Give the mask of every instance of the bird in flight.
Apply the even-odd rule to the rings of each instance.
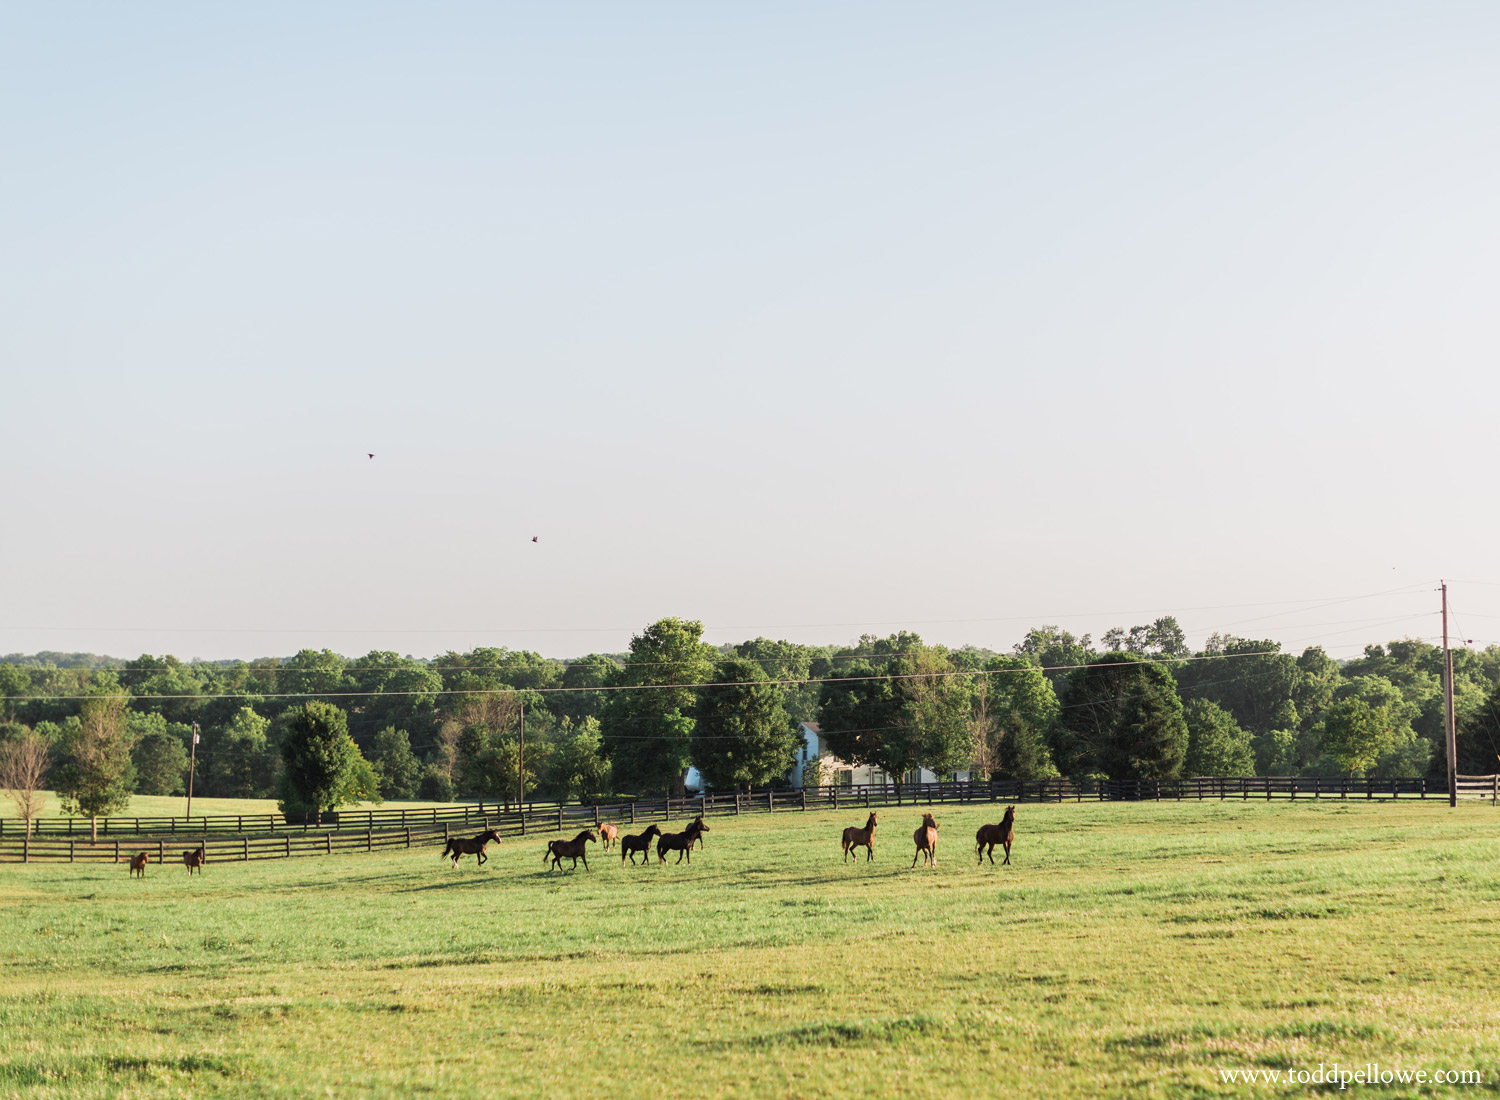
[[[372,459],[376,456],[372,453],[367,453],[369,459]]]
[[[539,541],[538,537],[534,536],[533,536],[531,540],[533,543],[537,543]]]

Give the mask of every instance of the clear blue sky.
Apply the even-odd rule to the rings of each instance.
[[[910,626],[931,640],[1006,647],[1039,621],[1095,632],[1176,610],[1195,643],[1214,628],[1353,654],[1361,642],[1437,632],[1432,582],[1449,575],[1466,635],[1500,639],[1500,585],[1494,493],[1500,246],[1500,10],[1493,3],[1200,4],[11,5],[0,24],[0,648],[249,657],[310,646],[419,653],[496,643],[562,656],[625,646],[631,630],[667,613],[704,619],[714,642],[764,634],[824,642]],[[1315,601],[1399,588],[1405,592],[1321,608]]]

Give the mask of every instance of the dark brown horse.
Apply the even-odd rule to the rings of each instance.
[[[930,864],[935,870],[936,862],[936,845],[938,837],[938,824],[931,813],[923,813],[922,824],[913,834],[916,847],[912,867],[915,868],[918,857],[925,857],[924,865]]]
[[[621,838],[619,842],[622,865],[628,853],[632,866],[636,863],[635,856],[638,851],[645,857],[642,866],[649,865],[649,860],[652,838],[661,835],[660,827],[653,823],[643,833],[636,835],[628,835]]]
[[[149,856],[147,852],[143,851],[130,857],[129,862],[130,872],[133,877],[144,877],[144,872],[146,867],[149,862]]]
[[[452,865],[455,870],[462,855],[476,855],[476,866],[480,866],[488,860],[484,850],[489,842],[499,843],[501,838],[492,828],[479,835],[471,838],[449,838],[442,855],[452,857]]]
[[[604,823],[599,826],[599,833],[601,846],[604,850],[608,850],[613,842],[617,840],[619,836],[619,830],[618,826],[612,823]]]
[[[845,863],[851,851],[860,847],[867,847],[867,861],[873,860],[873,834],[878,821],[876,812],[871,812],[864,828],[848,827],[843,831],[842,842]]]
[[[204,846],[200,845],[196,850],[187,850],[182,852],[182,861],[189,871],[190,876],[196,870],[201,872],[206,860],[206,852]]]
[[[561,858],[572,858],[572,869],[576,869],[578,859],[583,859],[585,870],[589,870],[586,857],[586,843],[598,840],[592,830],[586,829],[570,841],[558,840],[551,841],[543,858],[544,862],[550,858],[552,862],[552,869],[559,869]]]
[[[657,851],[659,862],[664,864],[666,852],[675,850],[679,852],[676,863],[680,864],[685,855],[691,863],[690,854],[691,850],[704,832],[711,831],[701,815],[689,824],[686,830],[680,833],[662,833],[657,841]]]
[[[1015,813],[1015,806],[1007,807],[1000,824],[983,824],[976,833],[976,852],[978,856],[978,861],[981,865],[987,853],[993,866],[993,848],[997,845],[1003,845],[1005,857],[1002,865],[1010,863],[1010,852],[1013,840]]]

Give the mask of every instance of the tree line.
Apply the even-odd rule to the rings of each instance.
[[[1156,779],[1203,775],[1440,775],[1445,772],[1440,649],[1411,638],[1367,647],[1359,658],[1338,663],[1317,647],[1287,654],[1274,642],[1216,634],[1194,653],[1173,618],[1091,637],[1046,626],[1033,629],[1008,653],[927,644],[915,633],[863,637],[853,646],[810,646],[763,638],[717,647],[705,644],[698,621],[662,618],[633,637],[628,652],[560,661],[527,651],[483,647],[424,660],[379,650],[351,660],[325,649],[242,662],[186,662],[147,654],[126,662],[54,653],[0,657],[0,771],[37,757],[68,811],[93,816],[121,811],[132,793],[182,794],[194,728],[201,735],[193,784],[199,796],[277,797],[290,813],[376,799],[514,798],[587,799],[618,793],[680,792],[690,764],[717,789],[783,783],[803,744],[796,723],[818,721],[826,747],[845,763],[875,766],[897,781],[915,768],[983,777]],[[1500,768],[1500,648],[1454,651],[1460,773],[1488,774]],[[803,772],[806,783],[828,778],[813,760]]]

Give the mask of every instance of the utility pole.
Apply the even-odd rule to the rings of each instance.
[[[199,724],[195,721],[192,725],[192,735],[190,761],[190,770],[187,797],[187,817],[191,818],[191,808],[195,770],[196,747],[199,742]]]
[[[1447,775],[1451,807],[1456,807],[1457,795],[1456,729],[1453,681],[1453,659],[1449,644],[1447,587],[1445,582],[1440,582],[1442,597],[1443,690],[1444,698],[1445,739],[1447,762]]]
[[[524,767],[525,725],[524,698],[520,704],[518,770],[517,805],[518,811],[524,812],[525,795],[524,790]]]

